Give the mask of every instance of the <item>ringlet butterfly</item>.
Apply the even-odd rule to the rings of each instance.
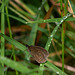
[[[33,45],[29,46],[26,44],[26,46],[28,49],[28,50],[34,59],[39,63],[43,63],[47,61],[47,58],[49,54],[48,51],[43,48],[39,46],[31,46]]]

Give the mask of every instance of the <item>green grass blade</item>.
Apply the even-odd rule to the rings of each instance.
[[[75,52],[74,50],[75,50],[75,48],[73,48],[70,42],[68,40],[66,44],[66,45],[68,48],[65,47],[65,51],[74,58],[75,58],[75,54],[74,54],[70,51],[67,49],[69,48],[74,51],[73,52]],[[57,42],[59,41],[54,41],[61,47],[62,47],[61,43]]]
[[[3,13],[6,15],[7,15],[12,18],[16,20],[25,24],[38,23],[50,23],[59,22],[64,18],[56,18],[52,19],[42,20],[38,21],[40,20],[27,22],[26,21],[18,17],[12,16],[14,15]],[[70,17],[65,20],[66,21],[75,21],[75,18],[71,17]],[[0,13],[1,13],[1,12],[0,11]]]
[[[4,13],[6,15],[7,15],[12,18],[22,23],[26,24],[28,23],[24,20],[18,17],[16,17],[12,15]],[[40,27],[38,27],[38,31],[39,30],[45,33],[46,35],[48,32],[49,31]],[[32,27],[32,25],[28,24],[28,25]]]
[[[1,31],[4,35],[5,33],[5,18],[4,13],[3,15],[4,11],[4,6],[2,10],[1,10],[3,13],[1,13]],[[4,57],[4,53],[5,45],[5,40],[1,35],[1,51],[0,55]],[[4,75],[4,64],[2,63],[0,63],[0,71],[1,69],[0,75]],[[2,7],[4,4],[4,0],[2,0]]]
[[[12,33],[11,29],[10,22],[8,15],[5,16],[7,16],[7,20],[9,31],[10,38],[12,38]],[[12,50],[11,59],[13,55],[14,61],[16,61],[16,57],[14,47],[12,44]],[[6,14],[8,14],[8,12],[7,5],[5,9],[6,9]],[[16,75],[18,75],[18,72],[16,70]]]
[[[61,21],[57,23],[57,25],[54,29],[49,38],[46,44],[45,49],[48,50],[51,44],[52,39],[59,27],[63,22],[64,20],[68,18],[68,17],[72,15],[73,14],[67,14],[67,16],[64,16],[62,20]]]
[[[38,26],[39,25],[35,24],[32,26],[32,30],[30,34],[29,40],[27,44],[30,45],[34,45],[35,43],[36,36],[37,32]]]
[[[44,64],[46,65],[46,66],[55,72],[57,73],[55,74],[62,75],[68,75],[62,71],[51,63],[49,62],[48,62]]]
[[[17,62],[9,59],[5,57],[0,56],[0,63],[2,63],[8,66],[8,67],[12,67],[11,68],[23,73],[28,73],[29,69],[21,64],[20,64]]]
[[[55,19],[50,19],[42,20],[38,21],[40,20],[34,21],[27,22],[28,24],[35,23],[50,23],[59,22],[64,18],[53,18]],[[65,20],[66,21],[75,21],[75,18],[71,17],[70,17]]]
[[[66,30],[66,35],[71,38],[71,39],[75,41],[75,32],[67,31]]]
[[[45,48],[48,52],[48,50],[51,44],[52,39],[58,29],[58,28],[64,21],[66,19],[73,14],[67,14],[67,15],[63,17],[63,19],[59,22],[58,22],[56,27],[55,27],[48,40],[46,44]],[[54,65],[48,62],[49,63],[45,63],[48,65],[45,66],[50,67],[48,66],[52,67],[55,72],[63,75],[67,75],[65,74],[63,74],[63,73],[60,69],[56,70],[57,67],[53,68]],[[43,67],[43,66],[42,65],[42,67]]]
[[[0,11],[4,8],[4,6],[8,4],[9,3],[7,2],[11,0],[6,0],[5,1],[3,4],[2,6],[1,4]]]
[[[72,53],[72,52],[67,49],[65,49],[69,55],[70,54],[73,58],[75,58],[75,54]]]
[[[29,22],[30,20],[23,15],[21,14],[16,10],[11,7],[9,7],[10,10],[19,16],[25,20]]]
[[[0,36],[4,37],[4,38],[12,44],[14,45],[21,50],[24,51],[26,50],[26,47],[20,43],[13,39],[1,33],[0,32]]]
[[[72,8],[74,15],[75,13],[75,4],[74,0],[69,0]]]

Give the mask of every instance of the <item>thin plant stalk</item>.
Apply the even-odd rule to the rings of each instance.
[[[66,22],[65,21],[62,25],[62,71],[64,71],[64,50],[65,46],[64,48],[65,35],[66,26]],[[64,0],[64,15],[68,14],[67,13],[67,5],[68,1],[66,0]]]
[[[62,71],[64,71],[64,34],[65,36],[64,31],[64,24],[62,24]]]
[[[64,30],[64,25],[62,23],[62,71],[64,71],[64,33],[63,28]],[[60,5],[61,13],[61,17],[63,17],[63,1],[61,0],[60,1],[61,7]]]
[[[1,33],[3,33],[4,35],[5,29],[5,24],[4,11],[4,7],[2,8],[1,19]],[[5,44],[4,46],[5,42],[5,40],[2,36],[1,38],[1,56],[5,57],[4,56],[4,52]],[[0,71],[0,75],[4,75],[4,65],[5,64],[1,63],[0,67],[1,73]],[[4,0],[2,0],[2,6],[4,4]]]
[[[10,25],[10,21],[8,15],[7,16],[7,20],[9,32],[10,38],[12,38],[12,33]],[[16,58],[14,49],[14,45],[12,45],[12,49],[13,51],[11,57],[13,56],[13,58],[16,62]],[[8,10],[6,5],[6,14],[8,14]],[[18,72],[16,70],[16,75],[18,75]]]

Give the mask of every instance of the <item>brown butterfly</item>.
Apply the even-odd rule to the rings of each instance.
[[[27,45],[25,46],[29,49],[28,50],[30,53],[38,63],[43,63],[47,61],[47,58],[49,54],[48,51],[43,48],[39,46],[31,46],[33,45],[29,46]]]

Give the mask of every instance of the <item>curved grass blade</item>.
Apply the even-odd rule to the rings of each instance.
[[[18,48],[23,51],[25,51],[26,47],[20,43],[13,39],[1,33],[0,32],[0,36],[4,37],[4,38],[12,44],[16,46]]]
[[[52,39],[59,27],[64,21],[65,20],[73,14],[67,14],[67,15],[62,18],[64,19],[61,19],[61,21],[55,24],[57,24],[57,25],[52,32],[46,44],[45,49],[48,50],[51,44]]]
[[[52,39],[58,29],[58,28],[64,21],[66,19],[73,14],[67,14],[67,15],[62,18],[64,19],[61,19],[61,21],[55,24],[57,24],[57,25],[54,29],[49,38],[46,44],[45,48],[48,52],[48,50],[51,44]],[[49,62],[48,63],[47,61],[46,66],[50,68],[51,66],[51,69],[57,73],[58,74],[59,72],[59,75],[62,75],[60,74],[65,75],[67,75],[59,69]],[[44,66],[45,65],[41,66],[44,67]],[[42,65],[42,64],[41,63],[41,65]],[[42,73],[42,72],[41,71],[41,73]]]

